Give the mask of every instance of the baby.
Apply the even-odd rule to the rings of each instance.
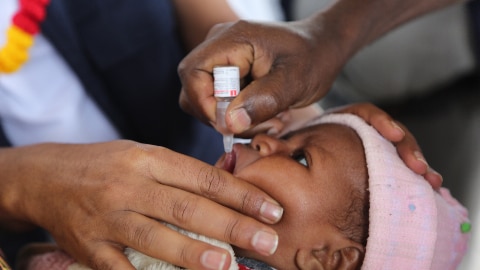
[[[235,144],[233,150],[233,159],[226,164],[223,156],[216,165],[230,171],[236,176],[255,185],[275,198],[284,208],[283,218],[278,224],[272,225],[279,235],[278,250],[271,256],[265,256],[249,251],[232,247],[237,260],[233,260],[230,269],[421,269],[456,269],[466,251],[470,225],[466,210],[443,188],[437,192],[420,176],[410,171],[399,157],[394,146],[386,140],[373,128],[356,116],[348,114],[328,114],[311,120],[306,126],[279,139],[262,134],[255,136],[249,145]],[[138,269],[182,269],[151,258],[127,248],[128,257]],[[35,257],[31,260],[29,269],[50,269],[45,256],[59,256],[52,253]],[[63,269],[86,269],[70,260]],[[194,234],[188,234],[192,237],[200,237]],[[204,241],[211,241],[203,236]]]

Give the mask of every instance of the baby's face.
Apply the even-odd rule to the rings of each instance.
[[[263,258],[245,251],[237,251],[240,255],[254,257],[270,263],[283,269],[295,269],[295,255],[300,247],[313,247],[319,243],[334,239],[339,232],[330,222],[332,215],[340,211],[345,211],[350,204],[352,186],[365,188],[367,176],[363,148],[360,140],[352,129],[340,125],[330,124],[324,124],[311,127],[289,134],[281,139],[277,139],[263,134],[255,136],[250,145],[235,144],[233,150],[234,160],[233,164],[224,165],[224,156],[217,162],[217,166],[228,168],[235,176],[253,184],[266,192],[279,202],[284,207],[284,214],[282,220],[272,227],[279,233],[279,248],[273,257]]]

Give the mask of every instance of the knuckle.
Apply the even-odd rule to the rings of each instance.
[[[136,226],[133,230],[131,234],[131,237],[133,237],[132,242],[133,240],[137,247],[148,247],[153,245],[152,241],[157,238],[153,235],[154,233],[153,227],[149,225],[145,225],[143,226]]]
[[[179,64],[177,68],[177,72],[179,76],[180,79],[182,80],[187,77],[187,76],[189,72],[189,61],[187,59],[189,58],[184,58]]]
[[[195,262],[195,257],[193,256],[194,252],[192,252],[191,247],[192,246],[186,245],[182,245],[179,250],[178,255],[179,253],[178,258],[179,260],[182,265],[190,265]]]
[[[260,201],[252,197],[250,192],[249,191],[245,191],[242,195],[242,200],[241,211],[247,211],[252,209],[255,208],[255,204],[256,206]]]
[[[236,219],[231,220],[227,225],[224,232],[224,237],[226,240],[228,242],[233,244],[234,243],[238,243],[236,242],[240,239],[241,233],[240,225],[241,223],[239,219],[235,218]]]
[[[185,92],[186,91],[185,88],[182,88],[182,89],[179,96],[179,104],[181,108],[181,109],[185,109],[189,107],[186,106],[188,105],[187,96]]]
[[[242,195],[241,193],[241,199],[242,203],[239,210],[240,211],[244,213],[249,213],[252,215],[258,215],[260,212],[261,206],[265,199],[257,192],[252,191],[248,190],[244,190]]]
[[[188,247],[184,246],[182,246],[179,251],[179,255],[178,258],[181,264],[183,265],[187,265],[189,261],[189,256]]]
[[[182,200],[178,200],[174,202],[172,209],[172,214],[173,218],[179,222],[179,224],[183,224],[185,225],[191,223],[192,219],[193,216],[197,209],[197,199],[191,196],[189,196],[189,197]]]
[[[89,256],[87,263],[87,265],[91,266],[93,269],[104,270],[108,270],[112,269],[113,270],[115,268],[110,264],[109,260],[106,260],[100,256],[96,254],[92,254],[92,256]]]
[[[117,176],[132,171],[136,168],[141,168],[143,167],[151,154],[147,146],[143,144],[127,140],[122,140],[117,142],[115,151],[113,151],[107,156],[107,160],[117,167]],[[111,174],[106,174],[105,172],[104,178],[111,178]]]
[[[197,184],[202,195],[208,198],[215,198],[225,190],[226,183],[225,179],[216,168],[209,166],[204,166],[200,171],[197,178]]]
[[[120,216],[115,223],[115,229],[118,233],[123,234],[127,242],[131,244],[128,245],[137,248],[151,246],[153,244],[152,240],[156,239],[154,227],[150,224],[146,224],[140,225],[133,221],[135,220],[126,216]]]
[[[177,247],[175,255],[176,255],[175,259],[174,260],[175,264],[179,265],[180,266],[187,267],[184,269],[194,269],[198,268],[199,262],[199,258],[202,250],[201,250],[204,244],[199,244],[199,242],[195,240],[191,240],[194,242],[189,242],[184,244]]]
[[[194,115],[195,112],[192,106],[192,102],[191,102],[187,93],[187,89],[183,87],[179,97],[179,104],[180,108],[188,114],[193,115]]]

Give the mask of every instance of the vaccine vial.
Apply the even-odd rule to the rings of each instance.
[[[239,67],[235,66],[218,66],[213,68],[214,86],[214,96],[216,97],[217,101],[216,113],[217,125],[218,130],[223,134],[225,152],[229,153],[232,149],[233,143],[233,136],[227,128],[226,126],[225,119],[226,110],[228,106],[235,96],[237,96],[240,90],[240,78]]]

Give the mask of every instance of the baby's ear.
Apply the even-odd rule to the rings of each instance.
[[[297,261],[301,269],[305,269],[338,270],[351,270],[360,269],[363,260],[364,254],[363,249],[355,246],[348,246],[340,249],[334,250],[327,247],[319,249],[308,250],[306,249],[300,250],[298,254]]]

